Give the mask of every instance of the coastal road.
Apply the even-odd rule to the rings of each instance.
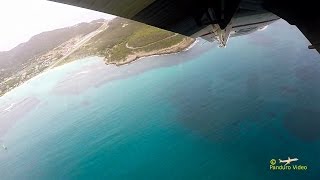
[[[153,42],[143,46],[133,47],[128,45],[128,42],[126,43],[126,47],[129,49],[136,50],[134,49],[139,49],[152,45],[162,41],[164,41],[173,37],[177,36],[179,34],[175,33],[174,35],[170,36],[155,42]]]

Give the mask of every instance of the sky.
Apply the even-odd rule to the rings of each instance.
[[[89,22],[96,19],[102,18],[106,19],[110,19],[114,17],[114,16],[86,9],[63,4],[48,1],[44,0],[0,0],[0,51],[5,51],[9,50],[13,48],[19,44],[27,41],[33,36],[42,32],[64,27],[71,26],[77,24],[81,22]]]

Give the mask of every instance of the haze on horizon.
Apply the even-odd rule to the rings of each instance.
[[[104,13],[94,11],[86,9],[63,4],[48,1],[44,0],[0,0],[0,20],[1,24],[0,33],[0,51],[7,51],[13,48],[19,44],[27,41],[33,36],[42,32],[65,27],[74,25],[83,22],[90,22],[90,21],[102,18],[105,19],[111,19],[115,16]]]

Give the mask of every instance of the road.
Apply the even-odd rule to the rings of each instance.
[[[73,49],[58,60],[52,65],[51,66],[47,68],[47,70],[51,69],[60,63],[73,53],[77,50],[83,45],[89,41],[89,40],[101,32],[107,29],[108,27],[108,23],[104,23],[103,25],[96,30],[90,33],[83,37],[83,39],[78,42],[78,43],[74,45]]]
[[[176,32],[174,35],[170,36],[155,42],[153,42],[143,46],[133,47],[128,45],[128,43],[126,43],[126,47],[129,49],[136,50],[134,49],[139,49],[152,45],[157,43],[168,39],[174,37],[178,35]]]

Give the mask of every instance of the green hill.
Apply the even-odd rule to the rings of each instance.
[[[140,56],[145,56],[149,55],[156,54],[170,53],[172,51],[166,51],[162,53],[156,51],[174,46],[181,42],[186,41],[184,47],[182,44],[181,49],[173,49],[172,52],[175,52],[183,49],[190,45],[193,41],[193,39],[177,34],[147,25],[134,21],[121,18],[116,18],[108,23],[108,28],[94,37],[88,42],[72,54],[64,63],[69,62],[76,59],[90,55],[96,55],[101,56],[106,58],[106,63],[110,64],[112,63],[120,65],[128,62],[134,60]],[[138,56],[133,59],[128,59],[129,56]]]
[[[57,59],[61,55],[57,54],[56,57],[52,56],[44,56],[48,53],[52,51],[56,48],[76,37],[80,37],[84,36],[97,29],[101,26],[104,21],[105,20],[101,19],[87,23],[81,23],[74,26],[63,28],[58,29],[41,33],[32,37],[29,41],[20,44],[14,48],[8,51],[0,52],[0,96],[6,92],[22,83],[27,80],[40,73],[47,67],[46,65],[47,61],[53,61]]]
[[[21,44],[9,51],[4,52],[0,52],[0,96],[47,69],[62,65],[69,62],[88,56],[97,56],[104,57],[107,64],[113,64],[120,65],[128,63],[142,57],[158,54],[164,54],[178,52],[189,46],[194,40],[190,38],[177,34],[133,21],[121,18],[116,18],[110,21],[100,20],[93,21],[89,23],[81,23],[74,26],[41,33],[33,37],[27,42]]]

